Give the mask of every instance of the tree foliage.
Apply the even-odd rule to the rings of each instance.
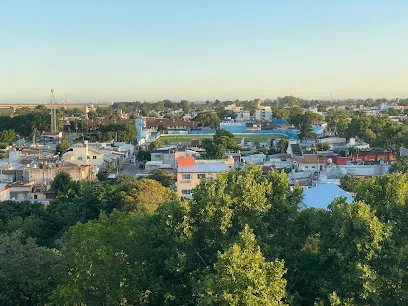
[[[224,129],[218,129],[214,135],[213,140],[207,139],[203,139],[203,146],[206,151],[205,157],[211,159],[221,159],[225,158],[225,153],[229,150],[237,150],[238,146],[234,139],[234,135],[230,132]]]
[[[193,119],[198,122],[198,126],[203,127],[207,127],[215,129],[218,128],[221,121],[219,117],[215,113],[211,112],[202,112]]]
[[[214,265],[214,272],[205,276],[203,280],[199,285],[202,292],[199,299],[199,305],[266,305],[271,306],[284,305],[283,299],[286,297],[286,281],[283,276],[285,272],[283,261],[266,262],[260,248],[257,244],[254,235],[248,226],[245,226],[244,230],[240,233],[238,242],[234,244],[223,253],[218,252],[218,259]]]
[[[79,305],[285,305],[406,305],[408,301],[408,177],[403,172],[365,179],[357,183],[352,180],[347,185],[355,185],[355,202],[348,204],[341,198],[334,200],[327,210],[309,208],[299,209],[302,198],[302,188],[288,186],[288,177],[282,172],[272,171],[264,175],[260,166],[250,165],[243,170],[236,169],[220,174],[218,178],[202,180],[194,191],[192,200],[180,199],[173,191],[150,179],[139,180],[130,176],[120,176],[114,180],[92,184],[71,181],[62,188],[57,197],[45,208],[39,204],[4,202],[0,205],[0,300],[3,305],[37,304]]]
[[[71,146],[71,145],[68,141],[64,140],[63,140],[57,144],[56,149],[56,154],[59,154],[61,157]]]
[[[16,137],[16,134],[14,130],[10,129],[8,130],[0,131],[0,143],[9,143],[13,142]]]
[[[163,169],[153,169],[155,170],[151,171],[148,177],[150,179],[154,180],[158,182],[165,187],[170,187],[173,183],[173,176],[167,170]]]

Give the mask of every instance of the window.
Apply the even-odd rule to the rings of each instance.
[[[185,180],[190,180],[191,178],[191,174],[182,174],[182,179]]]
[[[97,156],[93,156],[93,160],[96,160],[97,158]]]
[[[34,199],[38,199],[38,195],[34,195]]]
[[[206,178],[206,174],[198,174],[197,177],[199,179],[205,179]]]
[[[191,195],[191,190],[189,190],[183,189],[182,192],[183,195]]]

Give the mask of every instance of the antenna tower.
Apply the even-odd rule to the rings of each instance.
[[[50,109],[51,111],[51,132],[53,133],[57,133],[57,122],[56,105],[56,100],[54,94],[54,89],[51,89]]]

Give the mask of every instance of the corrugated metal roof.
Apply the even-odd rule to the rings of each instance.
[[[232,169],[233,167],[232,165],[220,164],[195,164],[194,166],[182,167],[178,167],[177,171],[180,173],[219,173],[228,171]]]
[[[345,197],[347,203],[351,203],[353,200],[352,196],[337,185],[330,183],[322,184],[318,186],[306,189],[303,193],[304,197],[302,203],[307,207],[311,207],[323,209],[327,209],[333,200],[337,197]]]

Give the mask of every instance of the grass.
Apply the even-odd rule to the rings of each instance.
[[[212,139],[214,135],[163,135],[159,138],[163,141],[166,141],[171,144],[187,143],[191,143],[192,138],[193,139]],[[281,137],[281,135],[273,134],[235,134],[234,139],[238,144],[242,139],[243,137],[246,141],[257,142],[266,142],[271,138],[277,138]]]

